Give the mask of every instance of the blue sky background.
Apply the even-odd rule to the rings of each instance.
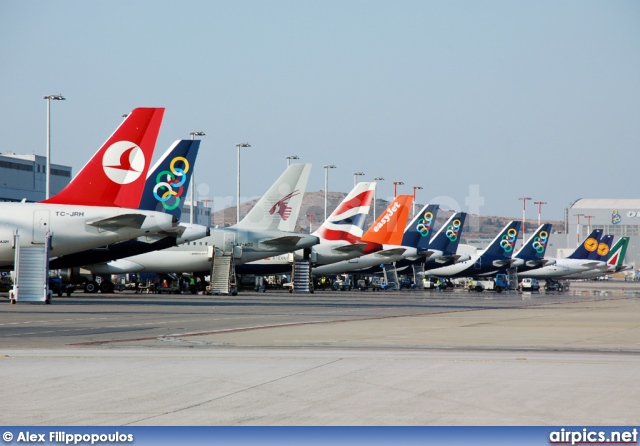
[[[167,109],[157,148],[157,156],[176,139],[187,138],[193,129],[205,132],[195,175],[201,197],[227,197],[232,202],[236,194],[236,143],[248,141],[253,146],[242,151],[242,196],[261,195],[286,166],[285,156],[294,154],[313,165],[308,191],[324,189],[324,164],[338,165],[329,175],[329,190],[346,192],[353,186],[353,171],[365,171],[363,179],[384,176],[378,188],[378,198],[393,196],[393,181],[404,181],[398,193],[412,193],[412,185],[425,187],[417,193],[419,203],[443,196],[462,205],[474,186],[484,200],[480,214],[521,217],[523,195],[546,203],[542,217],[562,219],[563,208],[578,198],[638,198],[638,172],[640,168],[640,1],[384,1],[366,0],[305,2],[289,0],[189,1],[31,1],[5,0],[0,3],[1,152],[46,154],[46,94],[63,94],[68,100],[52,103],[52,162],[72,166],[75,174],[121,122],[121,115],[138,106],[163,106]]]

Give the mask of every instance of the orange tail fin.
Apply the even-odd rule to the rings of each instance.
[[[401,245],[403,236],[410,212],[410,209],[413,199],[412,195],[399,195],[392,201],[388,207],[362,237],[360,241],[384,244]]]

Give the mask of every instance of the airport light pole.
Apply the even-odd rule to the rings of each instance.
[[[48,95],[43,98],[47,100],[47,140],[46,155],[45,190],[45,198],[48,199],[50,198],[50,175],[51,177],[50,168],[50,110],[50,106],[51,100],[67,100],[60,94],[56,95]]]
[[[336,166],[332,164],[330,165],[326,165],[324,166],[325,172],[325,184],[324,205],[324,221],[328,220],[327,219],[327,212],[328,190],[328,170],[336,168]]]
[[[239,223],[240,219],[240,187],[241,183],[240,170],[240,148],[252,147],[249,143],[236,143],[237,151],[237,218],[236,223]]]
[[[191,183],[190,187],[191,191],[190,196],[191,201],[190,212],[190,223],[193,224],[195,223],[194,218],[194,209],[196,205],[195,198],[196,181],[195,178],[195,171],[192,171]],[[205,136],[205,133],[201,131],[192,131],[190,133],[192,142],[195,138],[195,136]],[[192,166],[193,170],[196,166]]]
[[[590,233],[591,231],[591,225],[590,221],[592,217],[593,218],[596,216],[590,215],[585,215],[583,216],[587,219],[588,225],[587,232]]]
[[[287,161],[287,167],[291,166],[290,165],[291,160],[297,160],[300,158],[296,155],[290,155],[286,157]]]
[[[377,217],[376,216],[376,194],[377,184],[375,188],[374,186],[373,203],[373,221],[375,222]],[[378,181],[382,181],[385,179],[382,177],[375,177],[373,180],[377,182]]]
[[[528,200],[532,200],[532,198],[528,197],[519,197],[518,199],[523,201],[523,208],[522,229],[522,240],[523,246],[524,246],[526,235],[526,201]]]
[[[358,171],[360,172],[355,172],[353,173],[354,177],[354,187],[356,186],[357,182],[357,177],[360,176],[364,176],[365,174],[365,173]]]
[[[412,214],[415,218],[415,213],[416,195],[416,190],[421,190],[424,188],[421,186],[413,186],[413,199],[412,210]]]
[[[577,246],[580,246],[580,234],[579,230],[580,226],[580,217],[586,215],[584,214],[575,214],[573,215],[577,217]]]
[[[400,181],[395,181],[393,182],[394,186],[394,200],[397,196],[397,186],[400,185],[404,185],[404,183]]]
[[[538,205],[538,224],[540,227],[541,223],[541,209],[542,205],[547,204],[546,202],[538,201],[537,201],[533,203]]]

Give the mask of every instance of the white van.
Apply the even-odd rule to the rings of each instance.
[[[534,278],[525,278],[521,280],[520,284],[520,288],[524,291],[539,291],[540,287],[538,280]]]

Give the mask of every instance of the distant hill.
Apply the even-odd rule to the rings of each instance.
[[[469,238],[492,238],[511,220],[521,220],[517,217],[479,216],[470,214],[467,218],[463,232],[463,240]],[[316,230],[324,220],[324,191],[305,193],[302,206],[296,227],[297,232],[308,233],[310,220],[312,221],[312,230]],[[212,224],[224,227],[236,224],[236,206],[213,212]],[[328,210],[328,216],[336,208],[345,197],[347,193],[339,192],[329,192],[327,196]],[[436,221],[436,231],[451,216],[452,212],[440,209]],[[251,208],[259,201],[255,199],[241,203],[241,216],[246,215]],[[543,223],[553,223],[553,232],[564,232],[564,222],[555,220],[543,220]],[[385,209],[390,202],[380,199],[376,199],[376,213],[378,217]],[[538,226],[537,219],[527,219],[526,224],[530,234],[531,229]],[[373,220],[373,207],[372,205],[367,222],[367,227]],[[425,204],[416,204],[417,211]]]

